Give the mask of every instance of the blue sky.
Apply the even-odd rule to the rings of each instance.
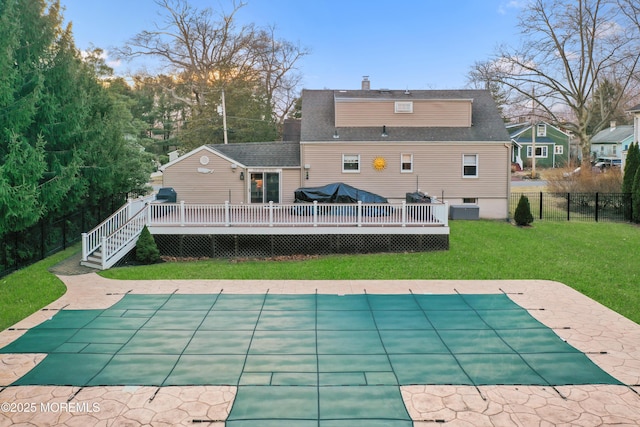
[[[358,89],[363,75],[370,75],[371,88],[410,89],[445,89],[464,88],[467,74],[474,61],[488,60],[497,45],[517,40],[517,17],[525,0],[379,0],[245,0],[246,4],[236,16],[240,24],[252,22],[259,26],[275,25],[279,37],[308,48],[311,52],[300,64],[303,80],[303,87],[311,89]],[[76,45],[83,50],[92,45],[106,50],[121,45],[129,38],[144,29],[152,29],[154,22],[161,22],[160,8],[151,0],[61,0],[66,22],[72,21]],[[189,0],[194,7],[231,10],[230,0]],[[140,63],[111,63],[119,74],[135,71],[140,67]]]

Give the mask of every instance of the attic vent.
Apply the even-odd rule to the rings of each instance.
[[[395,113],[413,113],[413,102],[411,101],[399,101],[395,102]]]

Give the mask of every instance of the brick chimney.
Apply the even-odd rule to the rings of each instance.
[[[362,84],[361,85],[361,89],[366,91],[370,90],[370,85],[369,76],[363,76]]]

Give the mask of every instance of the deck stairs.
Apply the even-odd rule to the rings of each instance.
[[[134,248],[138,238],[148,219],[148,203],[153,200],[153,195],[143,198],[129,201],[99,225],[89,232],[82,235],[82,258],[80,264],[92,268],[103,270],[110,268],[118,262]]]

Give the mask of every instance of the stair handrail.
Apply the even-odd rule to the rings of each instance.
[[[117,260],[112,260],[119,252],[133,241],[137,239],[147,222],[148,218],[148,206],[144,206],[137,212],[123,225],[108,236],[103,236],[101,244],[102,252],[102,269],[110,268]],[[124,235],[125,239],[120,238]]]
[[[109,236],[128,221],[132,216],[138,213],[132,214],[132,210],[141,203],[145,205],[156,196],[152,195],[138,198],[134,200],[130,199],[115,212],[90,231],[82,234],[82,261],[87,261],[89,255],[96,251],[101,246],[103,237]]]
[[[128,220],[129,208],[131,204],[131,199],[92,230],[86,233],[82,233],[82,261],[87,261],[89,255],[98,249],[102,243],[102,238],[109,235],[119,228],[123,224]]]

